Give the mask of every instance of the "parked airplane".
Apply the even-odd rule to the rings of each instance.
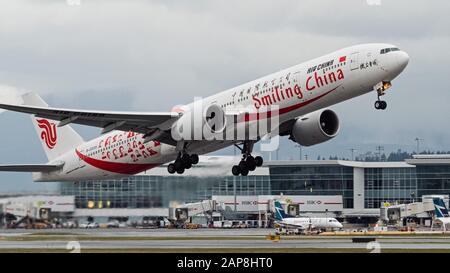
[[[334,111],[324,108],[372,91],[377,91],[376,109],[386,109],[388,103],[379,99],[391,85],[391,81],[401,73],[409,62],[408,54],[390,44],[363,44],[342,49],[312,60],[269,75],[178,108],[170,112],[127,112],[76,110],[49,107],[35,92],[22,95],[23,104],[0,103],[0,108],[30,114],[49,161],[47,164],[13,165],[0,165],[0,171],[33,172],[34,181],[72,181],[114,178],[132,175],[172,161],[168,166],[168,172],[181,174],[199,162],[198,154],[206,154],[234,144],[242,151],[242,160],[232,168],[232,174],[245,176],[263,163],[262,156],[252,156],[254,144],[264,137],[287,136],[304,147],[324,142],[336,136],[339,130],[339,120]],[[267,132],[259,131],[251,137],[247,134],[239,135],[236,124],[251,127],[256,123],[277,117],[277,126],[271,125]],[[102,128],[102,136],[86,142],[70,127],[71,123]],[[227,134],[226,138],[207,138],[205,132],[215,135]],[[183,134],[187,131],[194,131],[194,137],[190,138]],[[193,129],[182,131],[185,126],[193,124]],[[195,110],[200,103],[202,111]],[[200,125],[195,120],[200,115]],[[202,134],[196,135],[199,128]]]
[[[303,230],[309,230],[314,229],[318,230],[329,229],[340,229],[344,226],[334,218],[330,217],[297,217],[291,216],[286,214],[281,204],[278,200],[274,200],[275,214],[275,222],[279,225],[288,228],[293,228]]]
[[[435,218],[434,220],[442,225],[444,231],[446,231],[446,225],[450,223],[450,216],[447,208],[443,199],[439,198],[433,198],[433,201],[435,209]]]

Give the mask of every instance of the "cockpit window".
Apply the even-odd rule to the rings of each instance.
[[[395,51],[399,51],[401,49],[397,48],[384,48],[386,49],[382,49],[380,52],[380,54],[385,54],[389,52]]]

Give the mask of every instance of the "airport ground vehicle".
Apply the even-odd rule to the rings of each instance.
[[[100,227],[98,223],[94,222],[86,222],[88,223],[83,223],[79,225],[79,228],[84,228],[89,229],[94,228],[98,228]]]

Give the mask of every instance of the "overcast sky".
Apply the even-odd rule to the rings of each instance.
[[[385,111],[377,111],[372,107],[377,94],[371,93],[332,107],[339,115],[342,125],[340,135],[331,141],[305,150],[311,157],[335,155],[350,156],[349,148],[357,148],[362,152],[383,144],[386,150],[398,147],[411,151],[415,149],[414,137],[421,137],[423,148],[430,149],[450,150],[450,131],[448,127],[450,92],[446,85],[448,79],[450,56],[449,17],[450,1],[393,1],[381,0],[381,5],[368,5],[366,0],[329,1],[265,0],[149,1],[81,0],[81,5],[67,5],[78,0],[14,1],[0,0],[0,94],[10,89],[31,90],[40,94],[51,106],[115,110],[168,111],[173,105],[191,102],[195,96],[205,96],[353,44],[372,42],[393,43],[409,53],[411,60],[405,71],[394,82],[386,97],[389,108]],[[47,161],[27,115],[6,112],[0,115],[1,140],[0,163],[42,163]],[[0,177],[1,184],[0,191],[19,191],[54,190],[54,185],[32,183],[30,174],[2,173]],[[297,155],[294,143],[284,140],[279,157],[286,159]],[[77,126],[77,130],[87,139],[97,136],[100,130]]]

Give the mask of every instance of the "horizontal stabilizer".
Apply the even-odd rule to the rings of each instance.
[[[63,164],[56,165],[40,164],[13,164],[9,165],[0,165],[0,171],[13,172],[49,172],[58,170],[62,168]]]

